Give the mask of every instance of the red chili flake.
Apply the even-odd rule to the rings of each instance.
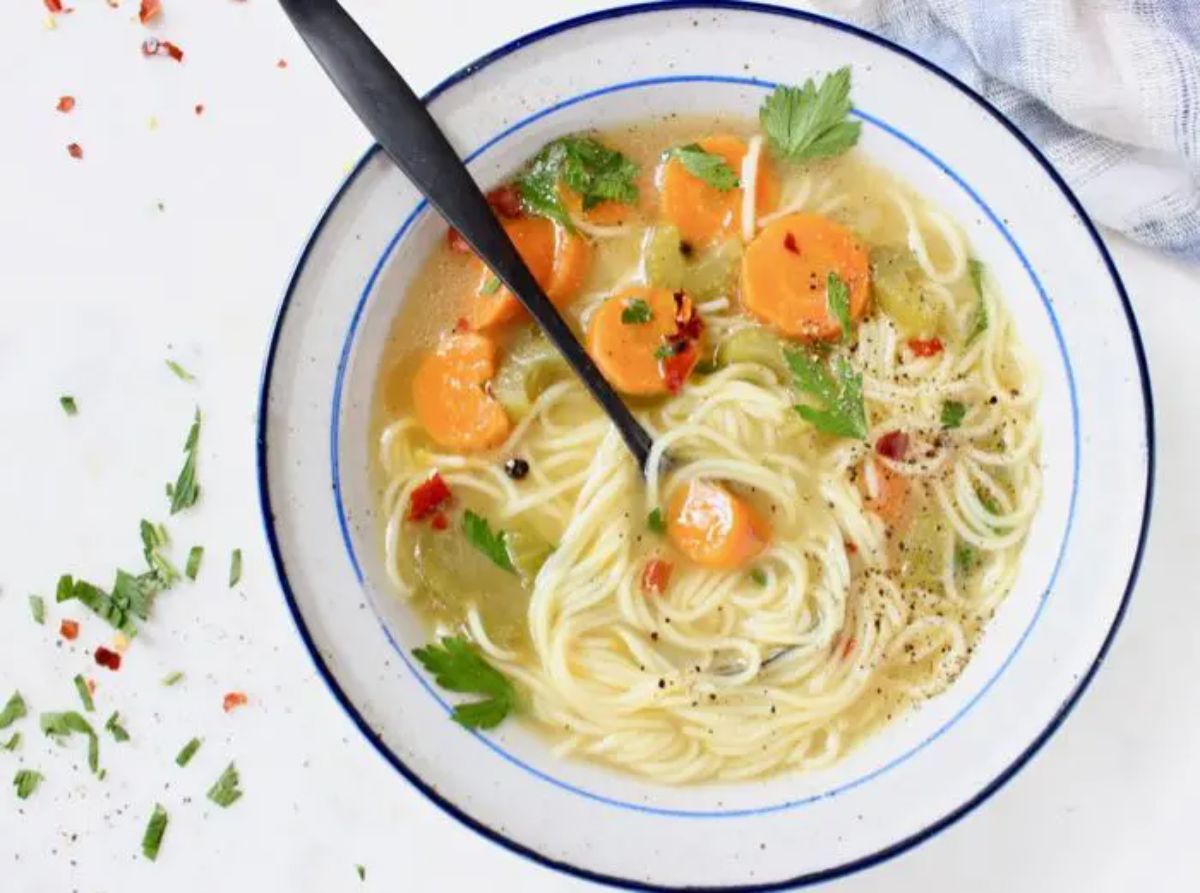
[[[514,184],[506,184],[488,192],[486,197],[489,204],[499,216],[512,219],[522,216],[523,211],[519,189]]]
[[[62,113],[68,113],[72,111],[76,105],[76,101],[74,97],[69,95],[65,95],[60,97],[56,106],[56,110]]]
[[[686,341],[681,351],[661,360],[662,377],[669,393],[678,394],[698,361],[699,355],[692,341]]]
[[[452,227],[447,231],[447,240],[450,250],[457,253],[470,254],[472,249],[458,230]]]
[[[60,625],[60,635],[65,639],[70,640],[74,640],[78,637],[79,629],[79,625],[77,621],[67,619],[63,619]]]
[[[909,445],[909,437],[904,431],[892,431],[881,436],[876,443],[876,450],[879,455],[897,461],[903,460]]]
[[[842,649],[841,658],[846,659],[856,646],[856,639],[853,637],[847,639]]]
[[[412,521],[421,521],[437,512],[452,495],[450,489],[438,472],[435,471],[427,480],[415,489],[411,495],[408,519]]]
[[[437,531],[442,531],[447,529],[449,525],[449,521],[444,512],[439,511],[432,516],[431,524],[432,528]]]
[[[50,13],[59,13],[63,11],[61,0],[43,0],[45,6]]]
[[[245,705],[248,701],[247,696],[241,692],[230,692],[225,695],[223,701],[223,708],[224,712],[228,713],[237,708]]]
[[[120,669],[122,659],[120,654],[103,646],[99,646],[96,650],[94,655],[96,663],[110,670],[115,671]]]
[[[203,114],[205,110],[204,104],[196,104],[194,108],[194,113],[198,116]]]
[[[180,47],[168,41],[161,41],[160,45],[169,57],[178,62],[183,62],[184,54]]]
[[[937,337],[928,339],[912,339],[907,342],[908,346],[917,357],[929,357],[934,356],[944,350],[942,342]]]
[[[284,69],[288,67],[288,63],[286,59],[280,58],[276,64],[277,68]]]
[[[676,292],[674,296],[676,307],[676,322],[677,328],[676,337],[691,340],[698,340],[703,333],[704,325],[702,318],[695,310],[692,300],[683,292]]]
[[[161,14],[162,8],[161,0],[141,0],[138,16],[141,23],[146,24]]]
[[[850,554],[856,554],[858,551],[858,547],[854,542],[850,541],[845,541],[845,546],[847,550]]]
[[[785,234],[783,242],[784,248],[788,251],[799,256],[800,251],[795,238],[791,231]]]
[[[67,150],[70,157],[77,160],[81,160],[83,157],[83,148],[77,143],[72,143],[67,146]]]
[[[470,322],[464,317],[459,317],[455,324],[454,331],[460,333],[464,333],[470,330]]]
[[[647,591],[659,594],[665,592],[670,580],[673,568],[672,563],[659,559],[652,559],[646,564],[642,574],[641,585]]]
[[[155,38],[149,38],[142,43],[141,50],[143,55],[147,57],[162,55],[168,56],[176,62],[182,62],[184,55],[183,50],[177,45],[169,41]]]

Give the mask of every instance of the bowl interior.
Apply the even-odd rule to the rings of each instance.
[[[412,663],[411,650],[430,634],[394,591],[383,570],[377,493],[368,476],[370,406],[385,338],[418,266],[445,227],[381,153],[369,153],[331,208],[301,262],[283,310],[266,376],[263,466],[273,547],[298,622],[338,695],[385,755],[451,810],[504,842],[581,873],[667,886],[772,883],[842,870],[909,842],[970,806],[1009,772],[1058,719],[1108,639],[1137,554],[1150,461],[1142,374],[1120,294],[1094,237],[1056,181],[1005,126],[954,85],[886,46],[820,20],[762,11],[661,9],[614,14],[525,43],[440,92],[431,105],[484,186],[498,181],[554,136],[676,112],[754,116],[768,88],[852,64],[856,113],[865,123],[859,151],[904,179],[963,226],[975,255],[984,260],[1041,372],[1043,497],[1012,593],[1005,599],[963,674],[948,691],[902,717],[829,769],[741,784],[671,787],[635,779],[590,764],[556,759],[541,737],[511,722],[487,735],[468,734],[446,719],[447,700]]]

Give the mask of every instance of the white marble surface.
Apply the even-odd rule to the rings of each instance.
[[[185,64],[141,57],[135,1],[70,0],[78,9],[48,31],[38,0],[9,0],[0,7],[0,537],[0,699],[19,687],[35,712],[76,707],[71,677],[82,671],[98,679],[96,724],[118,708],[134,740],[126,745],[101,741],[108,779],[100,783],[87,772],[81,742],[57,749],[24,720],[22,749],[0,756],[0,888],[7,891],[478,890],[562,891],[586,886],[513,856],[458,826],[396,775],[359,736],[321,684],[292,627],[270,567],[258,515],[253,460],[253,424],[259,370],[275,307],[292,264],[320,209],[367,141],[270,0],[170,0],[155,33],[184,47]],[[1157,403],[1158,487],[1151,536],[1133,605],[1106,665],[1072,717],[1031,765],[980,810],[922,847],[870,871],[826,886],[835,890],[1010,891],[1191,891],[1200,886],[1195,807],[1200,795],[1200,656],[1193,621],[1199,588],[1187,569],[1196,544],[1194,454],[1200,431],[1194,388],[1200,379],[1200,352],[1188,334],[1200,330],[1200,268],[1179,265],[1110,236],[1146,340]],[[55,578],[67,570],[106,581],[114,566],[139,563],[138,518],[166,518],[162,484],[177,472],[182,441],[195,404],[207,414],[199,459],[203,492],[198,509],[169,522],[179,560],[193,542],[208,547],[200,580],[164,596],[148,629],[115,676],[91,663],[90,651],[109,637],[89,614],[78,643],[62,646],[54,631],[65,612],[52,604],[45,629],[31,623],[25,597],[32,591],[51,597]],[[347,4],[420,89],[494,45],[595,3],[470,0],[436,5],[359,0]],[[245,798],[225,812],[203,796],[230,758],[241,768]],[[173,817],[157,864],[139,858],[142,829],[156,800]],[[40,769],[48,778],[31,800],[17,801],[7,781],[19,765]],[[245,553],[244,580],[231,591],[224,580],[231,547]],[[175,751],[194,734],[206,742],[188,769],[173,765]],[[199,376],[194,386],[175,380],[163,364],[172,355]],[[221,695],[237,688],[250,694],[250,705],[226,716]],[[80,416],[65,418],[56,397],[75,394]],[[70,116],[54,112],[61,93],[79,100]],[[157,682],[175,668],[188,678],[171,690]],[[77,140],[84,160],[69,159],[65,146]]]

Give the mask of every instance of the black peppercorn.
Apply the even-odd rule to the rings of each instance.
[[[504,470],[509,477],[515,480],[520,480],[526,477],[529,471],[529,463],[525,460],[515,457],[510,459],[505,463]]]

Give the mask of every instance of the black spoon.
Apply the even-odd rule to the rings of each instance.
[[[524,305],[614,423],[641,468],[645,469],[652,439],[597,368],[522,261],[472,177],[420,99],[356,23],[335,0],[279,0],[298,32],[353,110],[390,157],[450,225],[456,228],[479,256]]]

